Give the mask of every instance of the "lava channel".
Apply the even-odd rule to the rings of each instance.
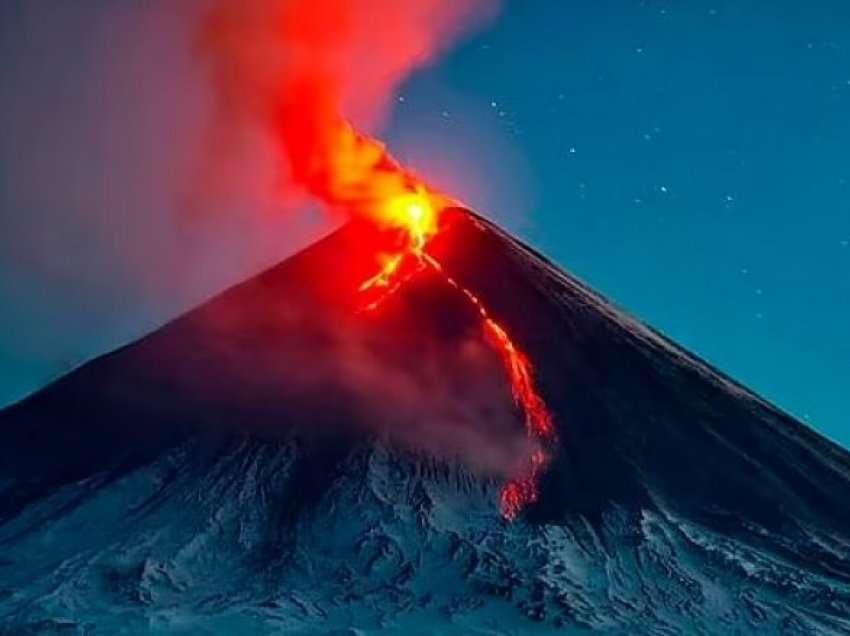
[[[505,328],[493,317],[478,295],[447,273],[439,261],[426,251],[427,244],[439,231],[437,220],[438,212],[423,188],[396,198],[389,205],[393,225],[405,229],[406,235],[402,247],[392,253],[382,255],[383,265],[380,271],[359,286],[359,310],[373,313],[389,298],[399,291],[420,272],[429,269],[439,274],[444,281],[462,295],[479,316],[484,339],[499,355],[510,384],[514,401],[524,414],[526,434],[540,445],[527,460],[521,474],[511,479],[504,485],[500,494],[500,512],[506,520],[513,521],[525,507],[537,501],[539,496],[539,480],[550,459],[545,447],[550,446],[556,437],[552,416],[534,381],[534,369],[529,357],[517,347]]]

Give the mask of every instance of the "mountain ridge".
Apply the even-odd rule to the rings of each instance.
[[[440,279],[422,274],[372,317],[352,311],[350,292],[374,268],[369,233],[348,225],[289,260],[223,293],[138,341],[94,361],[0,414],[5,442],[0,457],[0,585],[0,633],[43,633],[65,629],[85,633],[356,633],[348,630],[431,633],[850,633],[850,515],[843,504],[850,493],[850,454],[615,307],[601,296],[487,220],[464,211],[452,211],[449,226],[429,246],[449,273],[476,292],[534,363],[537,383],[553,414],[560,439],[537,501],[515,524],[498,516],[498,486],[511,473],[510,458],[522,453],[522,428],[496,358],[481,344],[474,317]]]

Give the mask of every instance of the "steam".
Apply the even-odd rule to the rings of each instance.
[[[538,448],[536,442],[528,438],[517,425],[514,406],[510,399],[510,391],[494,353],[482,340],[478,331],[473,329],[463,336],[439,347],[408,353],[414,364],[402,369],[387,362],[385,349],[376,351],[357,339],[339,339],[336,345],[345,349],[337,358],[340,372],[336,376],[366,407],[368,418],[362,418],[360,423],[388,436],[391,440],[419,451],[424,450],[437,456],[459,459],[485,475],[511,478],[523,471],[523,460]]]
[[[281,278],[278,282],[296,285],[285,289],[253,287],[225,302],[209,306],[180,340],[177,353],[157,347],[138,362],[145,368],[157,368],[160,379],[168,376],[173,364],[182,394],[195,395],[203,413],[216,412],[227,422],[231,416],[258,434],[269,437],[286,436],[294,429],[309,435],[365,432],[379,435],[404,448],[462,462],[482,475],[512,478],[525,467],[524,462],[540,445],[524,432],[499,355],[482,337],[478,319],[450,289],[437,288],[437,297],[428,282],[413,290],[413,294],[429,294],[426,304],[453,305],[451,330],[445,331],[445,313],[424,311],[420,303],[409,304],[407,295],[396,297],[378,323],[345,307],[329,307],[296,289],[305,282]]]

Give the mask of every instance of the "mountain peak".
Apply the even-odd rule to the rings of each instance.
[[[374,272],[374,248],[381,240],[371,228],[351,223],[297,255],[121,349],[100,357],[0,414],[5,443],[0,450],[0,582],[0,613],[10,625],[35,630],[51,621],[110,628],[155,625],[221,632],[357,627],[436,631],[580,627],[648,634],[660,625],[683,632],[843,631],[850,611],[850,512],[850,455],[617,308],[497,226],[465,210],[454,210],[428,248],[453,280],[476,294],[534,364],[534,380],[551,413],[557,434],[538,499],[515,524],[498,515],[498,487],[514,475],[531,448],[498,357],[481,338],[479,318],[457,290],[434,272],[422,271],[372,314],[356,310],[356,285]]]

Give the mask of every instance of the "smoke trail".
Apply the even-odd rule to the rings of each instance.
[[[463,29],[494,14],[494,0],[352,0],[342,3],[332,0],[250,0],[238,3],[222,0],[210,12],[199,37],[199,48],[212,62],[215,85],[219,92],[223,130],[231,130],[248,121],[272,133],[278,144],[281,182],[294,184],[333,207],[344,208],[347,213],[374,215],[379,203],[410,187],[409,175],[399,168],[380,143],[368,136],[382,120],[397,86],[415,69],[430,62]]]

